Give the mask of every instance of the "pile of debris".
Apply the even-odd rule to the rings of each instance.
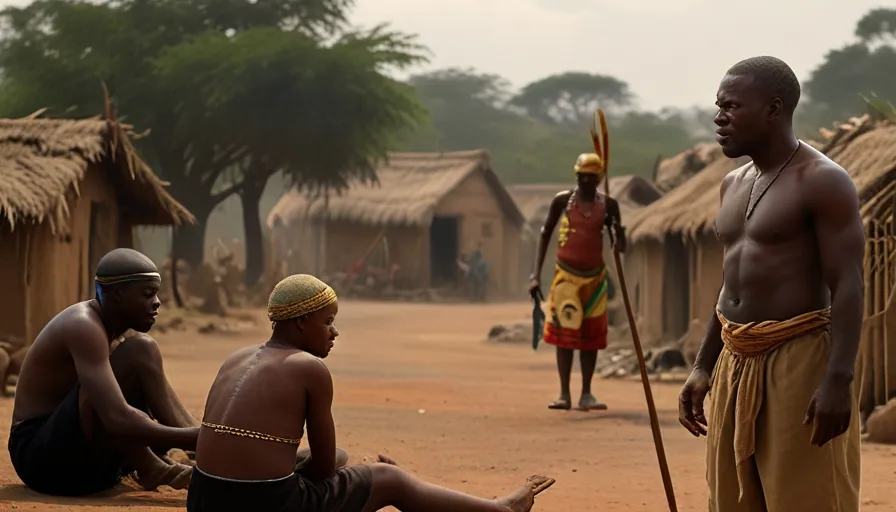
[[[677,341],[660,345],[654,340],[641,339],[648,373],[658,380],[682,381],[686,379],[690,372],[705,331],[705,324],[699,320],[694,320],[688,332]],[[640,379],[640,371],[627,322],[620,325],[610,325],[608,335],[608,347],[599,355],[596,372],[602,378],[627,378]],[[487,342],[531,345],[532,339],[532,322],[523,322],[493,325],[487,336]]]

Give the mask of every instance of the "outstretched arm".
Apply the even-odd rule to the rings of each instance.
[[[143,412],[130,406],[127,402],[115,377],[109,361],[109,345],[105,332],[98,324],[85,320],[78,320],[78,325],[66,325],[66,338],[69,351],[73,359],[81,389],[106,430],[115,437],[148,446],[167,446],[191,450],[195,449],[199,431],[198,427],[182,428],[169,427],[153,421]]]

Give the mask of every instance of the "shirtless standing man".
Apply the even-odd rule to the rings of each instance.
[[[801,92],[795,73],[783,62],[773,57],[755,57],[734,65],[722,80],[717,97],[717,140],[727,157],[751,156],[752,162],[726,175],[720,188],[721,206],[714,228],[724,246],[723,285],[693,370],[680,395],[680,421],[694,436],[707,435],[709,510],[717,512],[768,511],[854,512],[859,510],[860,465],[860,430],[854,381],[854,367],[862,326],[864,233],[855,186],[846,172],[832,160],[795,137],[791,120]],[[708,419],[702,406],[708,391],[711,398]]]
[[[578,406],[579,410],[603,410],[608,407],[597,400],[590,390],[596,364],[598,351],[607,347],[608,322],[607,308],[609,285],[607,270],[603,257],[604,228],[611,228],[614,239],[622,252],[625,246],[625,237],[618,202],[596,191],[598,186],[606,176],[604,163],[596,153],[580,155],[574,167],[577,179],[577,188],[558,193],[553,199],[539,238],[533,272],[530,277],[530,296],[540,292],[540,275],[553,232],[559,221],[558,247],[556,251],[555,276],[549,292],[550,313],[545,324],[544,341],[556,347],[556,357],[561,386],[560,398],[549,404],[549,409],[571,410],[570,378],[575,350],[579,350],[582,376],[582,390]]]
[[[83,496],[112,488],[127,474],[136,471],[138,482],[148,490],[164,485],[183,489],[189,484],[192,467],[164,462],[148,447],[165,450],[170,448],[195,449],[199,431],[198,423],[180,402],[165,377],[159,348],[153,339],[143,333],[120,340],[127,330],[147,333],[154,324],[160,304],[157,295],[161,282],[158,270],[149,258],[134,250],[116,248],[99,261],[96,273],[97,298],[70,306],[51,320],[37,336],[24,361],[18,381],[8,448],[13,466],[25,485],[39,493],[63,496]],[[121,342],[112,352],[111,345],[117,340]]]

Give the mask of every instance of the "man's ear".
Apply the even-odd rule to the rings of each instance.
[[[768,116],[769,120],[772,120],[782,116],[784,111],[783,102],[780,97],[775,97],[769,105],[768,110]]]
[[[295,320],[295,324],[297,328],[300,332],[304,330],[304,322],[306,317],[302,316],[303,317],[297,317]]]
[[[123,302],[124,291],[125,285],[120,284],[113,286],[113,287],[110,295],[115,302],[119,303]]]

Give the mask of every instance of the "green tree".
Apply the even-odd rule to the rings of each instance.
[[[861,96],[875,94],[884,98],[896,98],[896,22],[896,9],[875,9],[866,14],[857,24],[855,32],[858,41],[827,53],[824,62],[812,72],[805,86],[810,102],[831,117],[830,121],[858,114],[867,108]]]
[[[203,260],[204,224],[215,205],[233,193],[240,193],[247,216],[247,237],[256,238],[252,227],[259,225],[257,209],[251,203],[254,190],[276,171],[288,172],[293,181],[306,184],[327,183],[342,186],[357,168],[363,178],[387,148],[393,131],[407,126],[420,112],[408,89],[386,77],[381,70],[390,64],[403,65],[421,58],[409,37],[379,28],[365,32],[346,32],[343,21],[351,0],[121,0],[99,5],[77,0],[39,0],[24,8],[6,8],[2,16],[7,28],[0,40],[1,115],[23,115],[44,106],[55,116],[85,116],[101,112],[100,81],[107,83],[119,110],[137,127],[153,129],[141,146],[147,158],[170,184],[172,193],[194,213],[200,224],[175,232],[174,254],[194,265]],[[261,247],[259,227],[257,243],[247,241],[247,246]]]
[[[579,153],[593,151],[587,128],[594,110],[576,126],[537,119],[506,105],[506,98],[512,96],[506,81],[499,77],[470,70],[448,69],[411,77],[409,82],[430,114],[430,123],[404,140],[402,149],[414,151],[445,151],[484,148],[489,151],[495,170],[506,183],[571,181],[572,167]],[[614,175],[635,174],[650,177],[656,157],[674,155],[692,145],[696,137],[689,132],[679,117],[640,112],[626,112],[609,116],[612,158],[611,171]]]
[[[527,85],[511,101],[511,105],[520,108],[530,116],[547,123],[570,124],[578,127],[591,121],[594,110],[600,107],[608,113],[620,112],[631,107],[635,99],[627,83],[610,76],[577,72],[568,72],[550,76]]]
[[[164,51],[157,61],[158,75],[173,96],[179,91],[193,91],[196,97],[183,97],[180,106],[185,131],[199,131],[207,124],[219,126],[214,133],[218,144],[242,148],[242,158],[223,179],[237,186],[242,205],[245,234],[247,285],[256,282],[263,272],[264,255],[259,210],[261,195],[270,177],[282,171],[295,186],[310,188],[325,186],[336,190],[345,188],[350,181],[375,181],[375,165],[395,143],[395,135],[416,123],[423,113],[409,86],[386,77],[384,66],[404,66],[420,61],[419,48],[412,39],[377,26],[374,30],[346,32],[333,45],[323,46],[305,34],[270,28],[258,28],[228,36],[214,32]]]

